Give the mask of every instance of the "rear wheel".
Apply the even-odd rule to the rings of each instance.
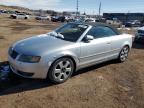
[[[63,83],[64,82],[70,77],[71,77],[72,74],[74,70],[74,65],[73,61],[69,58],[61,58],[57,60],[56,60],[51,67],[49,72],[48,73],[48,77],[52,82],[56,83],[60,84],[58,83]]]
[[[124,46],[121,51],[119,55],[119,59],[118,57],[119,62],[125,62],[127,60],[129,52],[129,46]]]

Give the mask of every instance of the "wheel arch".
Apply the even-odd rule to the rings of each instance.
[[[58,60],[62,58],[68,58],[72,60],[74,64],[74,71],[76,71],[77,67],[79,61],[77,57],[73,55],[67,54],[66,55],[56,56],[58,57],[53,57],[53,60],[49,61],[48,65],[49,63],[49,67],[48,72],[49,72],[54,63]]]
[[[58,57],[54,60],[53,60],[49,66],[49,68],[47,74],[47,79],[49,74],[49,73],[51,70],[54,63],[58,60],[64,58],[68,58],[72,60],[74,64],[74,72],[75,72],[77,67],[77,63],[73,56],[69,55],[63,55],[65,56]]]
[[[75,59],[73,59],[75,58],[69,55],[64,55],[66,56],[63,56],[55,60],[52,64],[57,60],[63,58],[68,58],[72,60],[74,64],[74,72],[76,70],[77,64]]]
[[[131,43],[127,41],[125,42],[124,43],[121,48],[121,49],[126,46],[130,47],[129,48],[129,50],[131,50],[132,44],[129,44]]]
[[[129,49],[128,53],[129,52],[131,48],[130,45],[126,44],[122,47],[122,48],[117,59],[118,63],[119,61],[120,63],[125,61],[126,59],[123,61],[121,59],[121,54],[122,50],[126,47],[128,47],[128,51]],[[127,57],[128,57],[128,56],[127,55]]]

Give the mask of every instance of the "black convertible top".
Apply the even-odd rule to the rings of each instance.
[[[83,22],[83,24],[94,26],[110,26],[108,24],[97,22]]]
[[[80,22],[79,24],[89,25],[94,26],[103,26],[108,27],[112,29],[119,35],[121,34],[116,28],[110,25],[104,23],[96,22]]]
[[[116,28],[110,25],[103,23],[96,22],[92,23],[93,22],[89,23],[84,22],[83,24],[94,26],[103,26],[108,27],[112,29],[119,35],[121,34]]]

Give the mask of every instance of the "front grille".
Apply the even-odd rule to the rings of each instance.
[[[18,52],[17,52],[13,50],[10,52],[9,51],[10,56],[14,59],[16,59],[17,55],[18,57]]]

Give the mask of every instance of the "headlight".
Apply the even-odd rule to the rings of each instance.
[[[41,57],[39,56],[31,56],[25,55],[21,55],[18,60],[22,62],[31,63],[36,63],[40,61]]]

